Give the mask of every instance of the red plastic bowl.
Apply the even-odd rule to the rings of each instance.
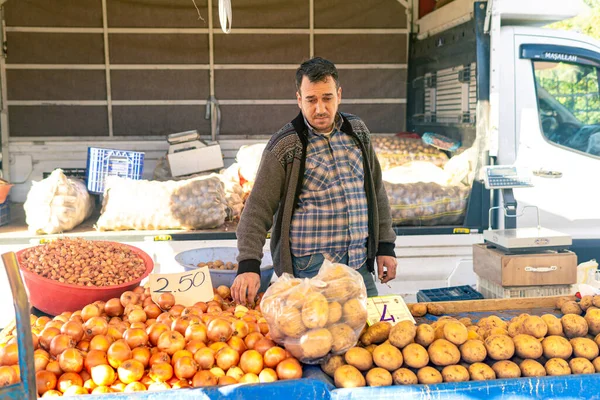
[[[120,243],[111,242],[128,248],[142,258],[146,267],[144,274],[140,277],[132,281],[120,285],[112,286],[98,287],[80,286],[62,283],[43,277],[24,268],[19,265],[24,281],[29,293],[29,303],[41,311],[51,315],[58,315],[66,311],[74,311],[82,309],[86,305],[99,300],[105,301],[119,296],[125,291],[134,289],[140,282],[152,272],[154,266],[152,258],[148,254],[136,247]],[[30,248],[21,250],[16,253],[19,263],[21,263],[23,253]]]

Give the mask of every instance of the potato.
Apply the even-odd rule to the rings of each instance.
[[[351,299],[343,304],[342,311],[344,322],[354,329],[362,328],[366,324],[367,312],[365,305],[357,299]]]
[[[334,340],[331,332],[325,328],[318,329],[312,329],[305,333],[300,339],[300,344],[305,358],[317,359],[325,356],[331,351]]]
[[[346,364],[343,355],[329,355],[321,364],[321,368],[328,376],[334,377],[334,374],[337,369],[338,368]]]
[[[597,373],[600,372],[600,357],[598,357],[594,359],[592,363]]]
[[[600,332],[600,309],[588,309],[587,313],[586,313],[584,318],[586,321],[588,325],[589,331],[590,334],[594,335],[598,335]]]
[[[392,375],[393,381],[395,385],[410,385],[417,384],[418,380],[417,376],[414,372],[409,369],[405,368],[398,368]]]
[[[561,308],[561,311],[564,315],[571,314],[581,315],[582,311],[581,306],[580,308],[579,304],[574,301],[566,301]]]
[[[365,378],[359,370],[351,365],[343,365],[336,370],[334,374],[334,378],[335,386],[339,388],[347,388],[364,387],[366,384]]]
[[[366,371],[370,369],[373,365],[373,358],[370,352],[363,348],[357,347],[353,347],[346,352],[345,357],[345,362],[361,371]]]
[[[425,366],[429,363],[429,355],[427,351],[424,347],[419,344],[415,343],[411,343],[403,348],[402,353],[404,359],[404,363],[409,367],[417,369],[421,368]]]
[[[481,328],[490,330],[494,328],[499,328],[507,330],[508,328],[508,324],[504,321],[498,317],[493,315],[484,318],[479,321],[477,325]]]
[[[306,330],[306,328],[302,321],[301,312],[295,307],[291,306],[287,306],[283,308],[281,315],[277,319],[277,325],[280,331],[287,336],[294,338],[299,338]]]
[[[438,321],[431,326],[435,326],[435,339],[444,339],[444,326],[450,321],[442,320],[443,321]]]
[[[322,274],[319,272],[319,278],[327,283],[325,287],[321,289],[322,294],[330,301],[336,301],[343,303],[349,300],[357,297],[360,293],[360,288],[354,280],[354,278],[352,278],[347,275],[337,278],[333,278],[326,280],[322,278]],[[344,270],[343,274],[347,274]]]
[[[556,309],[562,309],[562,307],[566,302],[571,301],[572,301],[570,298],[566,297],[562,297],[558,299],[556,305]]]
[[[579,315],[571,314],[567,314],[562,317],[561,321],[566,338],[583,337],[588,334],[588,325],[585,319]]]
[[[483,338],[475,331],[469,330],[468,333],[467,340],[478,340],[483,341]]]
[[[461,354],[459,350],[455,345],[448,341],[444,339],[437,339],[429,346],[428,351],[430,361],[435,365],[440,366],[444,366],[456,364],[460,361]]]
[[[301,346],[298,342],[300,341],[298,340],[294,340],[292,341],[288,340],[285,344],[284,346],[287,351],[294,357],[298,359],[300,359],[304,358],[304,355],[303,350]]]
[[[372,355],[374,363],[379,367],[387,369],[389,371],[393,371],[401,367],[403,362],[403,356],[401,351],[396,347],[390,344],[385,343],[378,346],[374,350]]]
[[[400,349],[404,347],[408,344],[413,342],[416,336],[417,328],[413,322],[405,320],[400,322],[392,327],[390,331],[388,339],[389,339],[390,343]]]
[[[592,374],[596,372],[593,364],[589,359],[580,357],[576,357],[569,361],[569,366],[571,370],[572,374]]]
[[[460,382],[469,381],[470,377],[469,371],[464,366],[460,365],[451,365],[443,368],[441,372],[444,382]]]
[[[355,331],[351,327],[346,324],[340,323],[341,324],[336,324],[327,328],[331,334],[333,338],[333,343],[331,348],[332,354],[340,354],[345,352],[352,347],[355,346],[357,341]]]
[[[328,316],[327,325],[331,325],[336,323],[341,319],[342,315],[342,307],[339,302],[335,301],[330,303],[329,304],[329,312]]]
[[[458,346],[466,342],[468,338],[468,332],[466,327],[462,323],[458,322],[450,321],[444,325],[443,330],[444,335],[445,339]]]
[[[381,368],[376,367],[368,371],[366,375],[366,381],[367,385],[372,387],[383,386],[391,386],[393,382],[392,375],[388,370]]]
[[[523,329],[522,333],[532,336],[536,338],[543,338],[547,333],[548,328],[546,324],[542,318],[538,316],[528,316],[523,322]]]
[[[373,344],[379,344],[387,340],[392,327],[392,325],[388,322],[378,322],[368,327],[366,332],[360,338],[361,343],[366,346]]]
[[[309,294],[313,294],[315,293],[312,287],[308,285],[301,285],[291,290],[286,299],[286,306],[291,306],[296,308],[301,309],[308,298]]]
[[[492,335],[485,339],[484,343],[487,351],[488,356],[494,360],[506,360],[511,358],[514,354],[515,349],[513,340],[511,337],[503,335]]]
[[[573,349],[573,356],[577,358],[585,358],[589,360],[592,360],[599,356],[599,349],[597,344],[592,340],[588,338],[575,338],[570,340],[570,344],[572,345]]]
[[[369,351],[372,354],[374,350],[378,345],[374,344],[369,345],[364,348]]]
[[[589,295],[587,295],[582,297],[579,303],[579,305],[584,312],[590,307],[593,305],[593,296]]]
[[[445,310],[443,306],[439,304],[433,303],[428,303],[427,306],[428,313],[432,315],[439,316],[444,314]]]
[[[573,350],[571,343],[565,338],[560,336],[548,336],[542,341],[543,353],[545,357],[549,359],[554,358],[561,358],[566,360],[571,357]]]
[[[543,319],[546,324],[548,328],[547,335],[550,336],[556,335],[561,336],[563,335],[563,330],[562,325],[560,319],[555,316],[556,315],[548,314],[544,314],[541,318]]]
[[[519,378],[521,375],[521,371],[518,365],[510,360],[505,360],[495,362],[492,366],[497,378],[500,379]]]
[[[425,304],[419,303],[415,303],[410,306],[410,310],[413,317],[421,317],[427,314],[427,305]]]
[[[600,307],[600,295],[595,295],[594,297],[593,295],[593,300],[592,302],[593,306],[598,307]]]
[[[477,362],[479,363],[474,363],[469,366],[468,370],[470,375],[470,379],[473,381],[477,381],[490,380],[496,379],[496,375],[494,371],[491,367],[486,364]]]
[[[537,361],[531,359],[527,359],[523,361],[519,364],[520,371],[523,377],[537,377],[546,376],[546,370],[544,366]]]
[[[417,343],[427,348],[435,339],[435,330],[431,326],[427,324],[420,324],[417,328],[414,340],[416,344]]]
[[[533,336],[525,334],[518,334],[513,339],[515,350],[515,354],[519,357],[526,359],[528,358],[533,359],[537,359],[543,355],[543,347],[541,342]]]
[[[571,375],[571,369],[566,361],[562,359],[558,358],[552,358],[546,362],[545,367],[548,376],[556,376]]]
[[[494,335],[503,335],[508,336],[508,331],[502,328],[501,328],[495,327],[497,328],[485,329],[480,328],[478,332],[478,336],[479,336],[484,340],[488,337]]]
[[[487,355],[487,351],[485,346],[483,342],[478,340],[469,340],[461,345],[460,349],[462,360],[468,363],[481,362],[485,359]]]
[[[468,328],[469,326],[473,325],[472,322],[470,318],[464,317],[465,318],[460,318],[459,321],[461,323],[466,327]]]
[[[441,373],[436,369],[430,366],[426,366],[418,370],[417,375],[418,383],[423,384],[431,384],[442,383],[443,379]]]

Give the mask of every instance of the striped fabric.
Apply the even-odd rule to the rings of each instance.
[[[333,262],[339,261],[344,255],[348,253],[348,266],[357,270],[365,263],[367,255],[366,250],[368,231],[368,211],[367,200],[364,188],[364,174],[362,153],[360,147],[351,136],[340,131],[342,120],[339,114],[336,119],[336,127],[329,136],[314,132],[308,123],[309,130],[303,189],[300,194],[298,207],[294,213],[291,226],[290,243],[292,254],[297,257],[315,254],[322,254]]]

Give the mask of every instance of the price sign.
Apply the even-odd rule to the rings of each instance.
[[[409,320],[416,323],[409,309],[401,296],[393,295],[384,296],[372,297],[367,299],[367,313],[368,311],[367,321],[368,325],[372,325],[377,322],[384,321],[390,322],[393,325],[404,320]]]
[[[174,295],[177,304],[186,306],[190,306],[197,302],[202,301],[207,302],[214,298],[212,283],[208,267],[203,267],[192,271],[187,271],[182,273],[160,274],[150,274],[149,279],[149,283],[151,294],[153,301],[157,302],[159,296],[163,293],[170,293]]]

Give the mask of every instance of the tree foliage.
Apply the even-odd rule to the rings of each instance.
[[[585,34],[596,39],[600,39],[600,0],[583,0],[590,8],[590,12],[564,21],[557,22],[548,26],[551,27],[549,28],[576,31]]]

